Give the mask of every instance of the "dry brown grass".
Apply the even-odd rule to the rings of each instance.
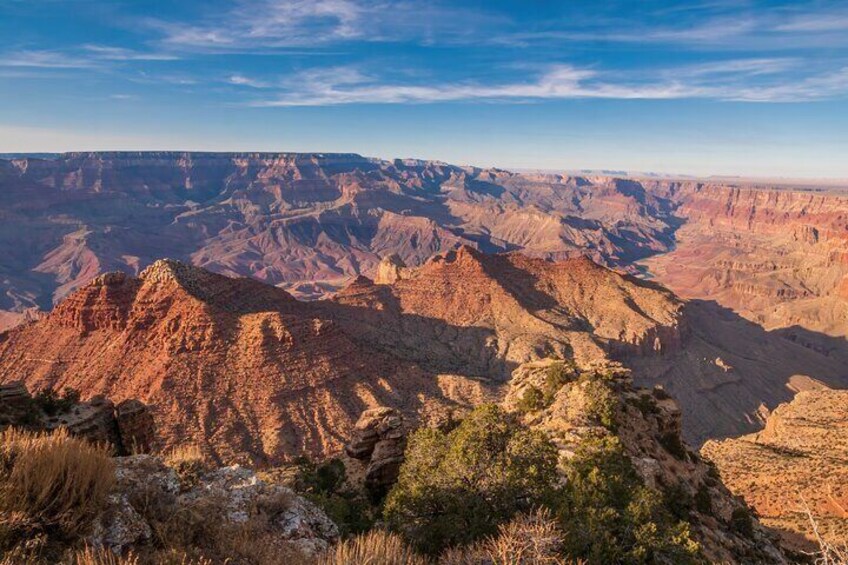
[[[171,550],[165,550],[145,555],[130,554],[126,556],[120,556],[107,549],[88,547],[81,550],[74,552],[61,563],[69,565],[213,565],[213,561],[202,557],[194,557],[183,552]]]
[[[519,517],[501,527],[498,535],[467,547],[460,547],[446,550],[438,561],[439,565],[573,565],[581,563],[562,558],[563,535],[556,522],[548,511],[540,511]],[[315,562],[321,565],[426,565],[432,561],[417,554],[397,535],[380,530],[375,530],[340,543]]]
[[[92,520],[102,508],[115,481],[114,466],[108,447],[95,445],[81,439],[72,437],[64,429],[51,434],[8,429],[0,433],[0,509],[5,513],[14,514],[31,523],[58,527],[64,536],[75,537],[85,532]]]
[[[397,535],[380,530],[374,530],[339,543],[325,555],[315,561],[319,565],[428,565],[428,560],[418,555]]]
[[[139,565],[139,560],[137,556],[131,554],[125,557],[119,556],[106,549],[87,547],[74,553],[69,559],[70,565]]]
[[[521,515],[499,528],[499,534],[469,547],[452,549],[445,552],[439,561],[440,565],[564,565],[572,562],[562,557],[563,533],[548,511],[541,510],[531,514]]]
[[[164,456],[164,462],[176,472],[184,489],[190,489],[198,484],[202,475],[208,470],[208,466],[204,456],[200,448],[195,445],[186,445],[184,446],[178,446],[173,449]]]

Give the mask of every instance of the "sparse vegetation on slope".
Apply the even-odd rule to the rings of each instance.
[[[713,460],[729,488],[746,499],[756,511],[763,523],[783,533],[784,544],[796,550],[813,551],[820,544],[818,538],[835,547],[848,543],[848,438],[848,390],[811,390],[798,393],[793,401],[779,406],[768,416],[764,431],[739,438],[707,442],[701,452]],[[811,516],[815,516],[816,532],[811,525]],[[745,527],[740,517],[738,524]]]

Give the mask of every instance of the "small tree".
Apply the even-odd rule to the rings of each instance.
[[[617,429],[617,412],[619,409],[619,399],[611,389],[608,383],[595,374],[588,374],[581,377],[581,382],[586,400],[586,404],[585,409],[587,416],[597,423],[609,430],[614,431]]]
[[[507,521],[517,512],[539,506],[550,499],[556,483],[557,452],[552,443],[540,432],[523,429],[517,420],[495,405],[484,405],[476,409],[454,430],[446,434],[434,429],[421,429],[411,436],[398,482],[387,497],[384,516],[390,528],[400,533],[414,546],[429,553],[437,553],[446,547],[470,542],[496,533],[498,525]]]
[[[566,384],[577,379],[574,365],[563,361],[564,362],[555,362],[548,367],[545,372],[545,380],[543,394],[543,402],[545,406],[550,406],[553,402],[558,391]]]
[[[524,392],[521,398],[517,404],[517,408],[520,413],[524,414],[536,411],[544,407],[544,400],[542,392],[537,387],[530,385]]]
[[[661,562],[686,563],[695,560],[699,550],[697,544],[690,539],[686,522],[675,522],[660,493],[650,489],[643,484],[617,438],[585,439],[566,468],[567,484],[561,495],[558,514],[566,536],[566,553],[574,558],[584,558],[593,563],[631,563],[635,564]]]
[[[35,404],[48,416],[53,416],[67,412],[80,402],[80,392],[71,388],[65,388],[61,395],[56,392],[52,387],[48,387],[41,390],[35,395],[34,400]]]

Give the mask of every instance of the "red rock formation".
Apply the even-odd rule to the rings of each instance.
[[[667,349],[680,342],[680,304],[670,293],[580,259],[551,263],[518,255],[485,256],[469,247],[437,257],[419,269],[408,269],[394,285],[376,285],[361,277],[332,301],[299,302],[282,290],[248,279],[231,279],[173,261],[159,261],[135,278],[119,275],[102,276],[69,297],[48,318],[7,332],[0,346],[0,383],[23,376],[29,387],[74,387],[87,397],[101,393],[118,402],[135,397],[151,404],[164,448],[192,441],[217,458],[274,462],[306,452],[321,455],[339,451],[363,409],[379,405],[398,408],[411,418],[428,418],[493,397],[496,385],[518,364],[559,353],[589,360],[625,350],[634,354],[668,337]]]

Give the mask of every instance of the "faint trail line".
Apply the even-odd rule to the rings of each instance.
[[[28,357],[24,357],[23,360],[28,362],[31,361],[39,362],[54,363],[60,364],[63,363],[67,363],[67,361],[60,359],[50,359],[44,358]]]

